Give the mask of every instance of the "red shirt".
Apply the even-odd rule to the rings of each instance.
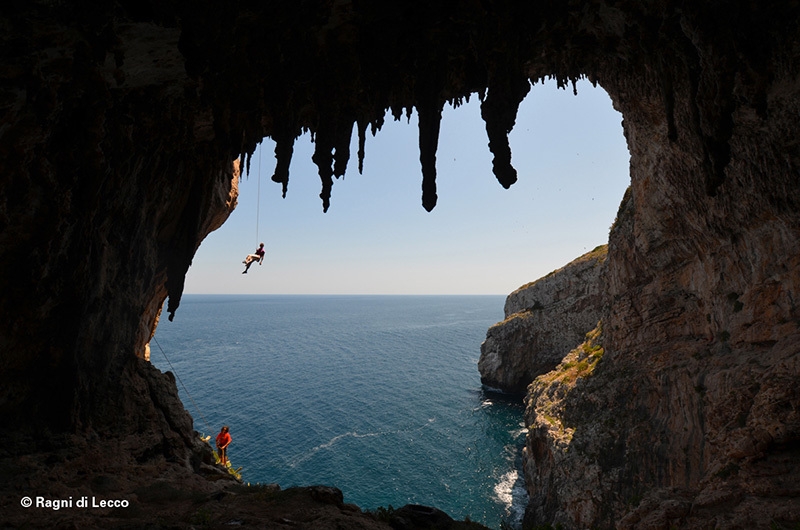
[[[217,435],[216,439],[216,443],[217,447],[226,447],[231,441],[231,436],[228,432],[222,433],[222,432]]]

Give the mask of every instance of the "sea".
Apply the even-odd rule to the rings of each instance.
[[[173,322],[162,318],[151,346],[151,361],[157,368],[177,375],[180,398],[193,418],[196,431],[213,437],[227,424],[233,439],[228,452],[233,468],[241,467],[243,482],[289,486],[330,485],[342,490],[345,501],[367,510],[417,504],[437,507],[458,520],[468,518],[494,529],[520,527],[526,501],[520,461],[525,434],[522,401],[492,393],[481,386],[477,363],[488,326],[503,319],[504,296],[184,295]]]

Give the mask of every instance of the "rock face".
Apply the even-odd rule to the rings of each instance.
[[[508,296],[505,305],[505,319],[489,328],[485,341],[481,345],[481,355],[478,364],[482,384],[507,393],[517,394],[524,393],[529,385],[537,376],[550,371],[558,365],[567,353],[583,340],[586,333],[595,327],[601,316],[603,297],[602,281],[606,268],[607,246],[603,245],[542,278],[519,288]]]
[[[575,425],[566,419],[573,411],[566,407],[565,396],[580,393],[592,377],[605,352],[602,346],[602,328],[599,326],[586,335],[586,340],[568,353],[554,370],[540,376],[530,385],[526,400],[525,422],[529,429],[523,456],[524,474],[529,493],[529,499],[525,516],[526,524],[538,520],[554,520],[578,528],[597,526],[599,519],[592,488],[599,486],[597,478],[598,473],[594,459],[575,457],[572,447],[576,432]],[[552,483],[548,481],[559,466],[566,466],[566,473],[580,478],[565,479]],[[559,503],[568,500],[569,521],[552,511],[555,499]],[[605,449],[604,458],[617,450],[611,443]]]
[[[703,528],[790,526],[798,522],[800,330],[800,118],[800,6],[795,2],[625,0],[412,2],[370,2],[361,0],[108,2],[34,1],[5,3],[0,16],[0,399],[5,459],[71,439],[123,440],[144,434],[150,446],[132,466],[163,458],[189,473],[194,465],[192,437],[181,406],[158,397],[175,390],[167,378],[151,378],[141,360],[164,300],[170,319],[178,307],[186,273],[198,244],[234,206],[235,158],[247,165],[257,143],[267,135],[277,141],[275,179],[286,190],[294,139],[304,130],[313,133],[323,209],[329,208],[334,179],[344,173],[354,129],[363,150],[367,130],[378,131],[389,112],[395,118],[418,111],[423,207],[436,206],[436,151],[442,107],[479,95],[496,179],[506,188],[516,181],[507,136],[531,83],[551,76],[564,86],[584,75],[603,86],[620,112],[631,156],[631,190],[609,242],[602,334],[604,354],[584,383],[561,389],[551,418],[572,436],[556,439],[544,432],[529,444],[530,490],[537,500],[533,521],[570,527]]]
[[[238,173],[231,156],[203,132],[208,124],[197,97],[186,96],[197,86],[187,75],[179,52],[165,47],[166,42],[178,43],[177,29],[128,22],[115,27],[115,36],[101,34],[112,27],[110,19],[90,31],[81,25],[103,21],[102,9],[91,16],[80,9],[70,13],[67,5],[42,8],[40,24],[26,16],[37,18],[38,7],[32,3],[27,11],[4,13],[2,50],[4,123],[0,161],[2,196],[0,207],[2,297],[0,305],[3,322],[1,341],[3,351],[0,415],[10,424],[36,429],[109,428],[129,418],[120,414],[130,396],[119,390],[125,377],[138,378],[136,357],[143,357],[165,298],[170,295],[170,313],[177,307],[186,272],[202,239],[225,220],[236,204]]]
[[[765,253],[763,246],[787,245],[780,220],[772,219],[758,230],[764,239],[743,248],[723,238],[712,245],[713,253],[694,243],[681,252],[651,249],[642,255],[640,225],[635,194],[626,195],[609,243],[609,270],[602,333],[576,351],[580,352],[602,343],[605,353],[593,368],[565,380],[560,375],[582,359],[568,356],[556,370],[537,378],[528,390],[526,416],[529,432],[523,459],[530,500],[526,520],[560,523],[569,528],[610,527],[625,529],[687,528],[790,528],[800,520],[800,456],[797,445],[800,423],[797,384],[800,376],[796,338],[796,307],[783,300],[797,280],[797,269],[758,260],[747,252]],[[670,233],[687,246],[692,225],[676,221]],[[766,285],[750,275],[764,275],[763,267],[772,271]],[[724,236],[738,242],[737,229],[728,225]],[[657,275],[644,265],[663,267]],[[622,276],[628,288],[621,292]],[[693,256],[689,249],[704,250]],[[708,231],[694,236],[711,237]]]

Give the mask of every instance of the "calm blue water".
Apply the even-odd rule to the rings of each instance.
[[[163,318],[152,345],[151,362],[164,371],[171,370],[162,350],[197,405],[197,409],[179,383],[181,398],[195,420],[195,430],[215,436],[222,424],[229,424],[233,440],[229,454],[234,467],[242,466],[244,482],[278,483],[282,486],[325,484],[341,488],[347,501],[368,509],[412,503],[436,506],[459,520],[467,516],[492,528],[518,521],[524,508],[524,489],[520,476],[519,454],[524,440],[521,403],[506,401],[482,391],[476,364],[487,328],[503,318],[503,296],[296,296],[186,295],[172,323]]]

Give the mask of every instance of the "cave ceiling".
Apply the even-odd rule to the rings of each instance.
[[[782,93],[774,86],[798,76],[798,1],[559,0],[419,0],[379,2],[371,0],[215,1],[118,1],[98,5],[88,1],[6,1],[0,12],[0,113],[0,245],[6,258],[0,267],[6,285],[2,313],[14,319],[8,345],[30,343],[22,328],[35,321],[51,333],[55,321],[68,351],[104,326],[87,318],[123,291],[131,293],[132,327],[139,326],[168,295],[170,317],[179,304],[185,276],[200,241],[224,219],[214,206],[228,199],[235,158],[246,173],[252,153],[266,136],[275,141],[274,181],[290,188],[289,168],[295,139],[308,131],[314,142],[313,160],[320,174],[322,210],[328,210],[333,180],[343,175],[351,155],[362,163],[369,150],[368,136],[378,133],[386,119],[403,119],[418,113],[422,206],[429,211],[436,205],[436,152],[443,107],[479,97],[496,179],[506,188],[516,181],[508,140],[519,105],[534,83],[549,78],[568,90],[582,77],[602,86],[624,118],[625,133],[650,128],[654,138],[674,143],[701,168],[692,174],[714,196],[726,180],[736,110],[768,120],[770,93],[778,104]],[[133,350],[146,342],[149,328],[123,340]],[[352,135],[358,136],[358,153],[350,154]]]
[[[299,0],[289,2],[242,0],[229,2],[114,2],[99,8],[90,2],[14,2],[5,6],[3,53],[11,67],[6,70],[7,108],[18,107],[20,82],[27,83],[28,105],[36,90],[53,81],[48,70],[60,59],[72,58],[73,76],[104,76],[98,92],[108,91],[119,101],[134,95],[190,101],[195,107],[179,118],[192,123],[197,141],[211,140],[216,148],[249,167],[249,158],[265,136],[276,141],[274,179],[287,191],[294,139],[309,131],[316,145],[313,160],[319,169],[323,210],[328,210],[333,179],[343,175],[350,155],[351,135],[358,134],[359,169],[363,163],[367,136],[378,131],[389,113],[395,120],[418,112],[423,207],[430,211],[436,204],[436,151],[443,105],[459,106],[465,99],[479,96],[497,180],[506,188],[516,181],[507,137],[514,125],[517,109],[533,83],[552,77],[563,88],[584,77],[605,87],[616,104],[649,86],[659,87],[668,137],[674,141],[679,134],[673,117],[676,87],[687,84],[697,117],[689,132],[702,143],[707,191],[712,195],[723,180],[730,154],[731,112],[741,100],[763,113],[775,49],[793,49],[786,35],[796,38],[797,2],[713,1],[544,0],[525,2],[510,0],[463,0],[380,2],[365,0]],[[34,104],[55,104],[36,94]]]
[[[313,160],[319,169],[323,210],[328,210],[333,179],[343,175],[350,155],[351,134],[359,135],[359,168],[364,160],[367,135],[379,131],[388,112],[396,120],[418,112],[423,206],[429,211],[436,205],[436,150],[443,105],[457,106],[468,97],[479,97],[493,159],[493,172],[501,185],[508,188],[516,179],[507,137],[513,127],[518,106],[534,82],[553,77],[564,88],[584,76],[609,88],[613,99],[655,83],[661,92],[668,137],[673,140],[679,135],[673,118],[676,85],[690,83],[698,120],[690,133],[701,139],[706,168],[707,191],[712,194],[724,179],[724,170],[729,158],[730,115],[738,97],[763,113],[765,106],[764,88],[770,79],[767,56],[782,42],[797,15],[797,2],[757,2],[591,1],[489,1],[485,0],[378,2],[366,0],[308,0],[297,2],[252,2],[175,4],[171,10],[159,5],[139,16],[180,28],[179,49],[185,60],[186,74],[200,83],[199,96],[212,107],[215,139],[249,166],[249,157],[265,135],[275,140],[276,169],[272,178],[287,190],[294,139],[308,130],[316,143]],[[745,90],[734,95],[734,77],[740,76]]]
[[[313,162],[318,166],[323,211],[329,208],[333,180],[343,175],[351,155],[363,164],[369,136],[378,132],[386,119],[403,119],[417,112],[423,207],[429,211],[436,205],[436,153],[443,107],[479,97],[496,179],[506,188],[516,181],[508,140],[519,105],[534,83],[550,78],[568,90],[580,77],[601,84],[626,119],[636,110],[640,94],[658,93],[658,133],[672,141],[689,141],[703,165],[699,176],[711,196],[725,180],[735,108],[745,106],[765,116],[768,90],[778,68],[796,72],[798,2],[631,0],[464,0],[375,2],[371,0],[215,1],[110,2],[102,5],[81,1],[5,2],[2,15],[0,104],[5,116],[2,143],[3,174],[13,188],[34,172],[51,176],[69,191],[85,197],[83,190],[111,186],[110,174],[127,183],[136,177],[156,181],[179,172],[194,173],[196,184],[182,184],[187,190],[207,186],[199,175],[224,172],[237,157],[246,173],[254,150],[266,136],[276,141],[274,179],[286,194],[295,139],[308,131],[314,142]],[[198,211],[185,213],[181,238],[166,229],[157,237],[170,240],[168,289],[172,314],[180,299],[184,278],[197,244]],[[9,225],[27,223],[19,217],[35,215],[12,204],[1,209]],[[674,116],[678,106],[688,107],[691,119],[678,123]],[[350,153],[352,135],[358,135],[358,153]],[[29,233],[19,249],[37,238]]]

